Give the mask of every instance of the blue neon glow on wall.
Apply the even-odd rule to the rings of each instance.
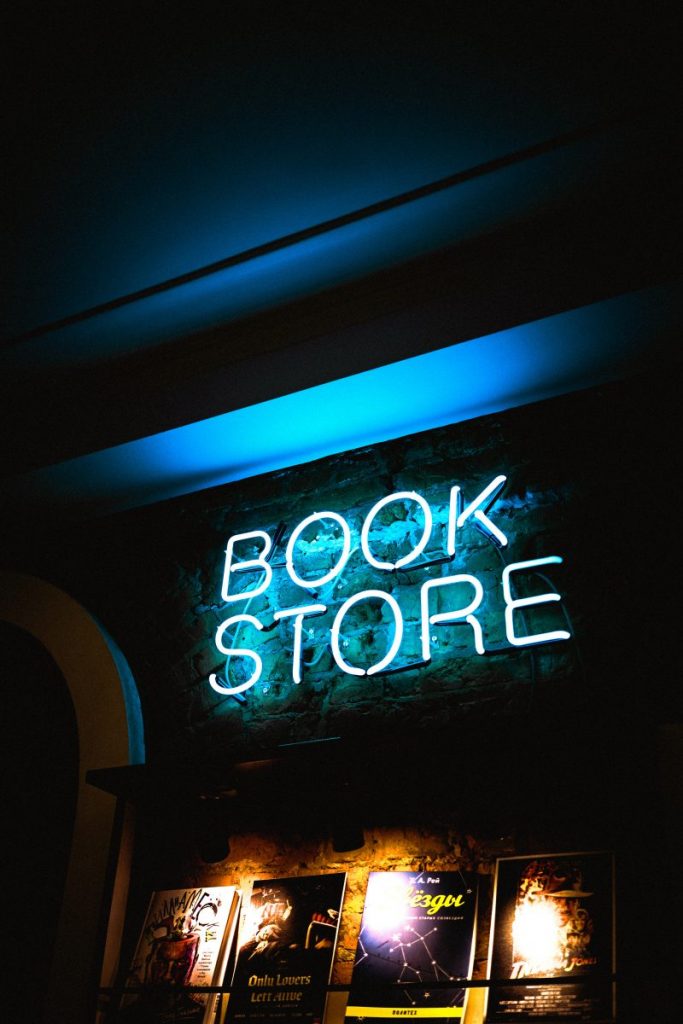
[[[680,315],[683,300],[677,288],[661,286],[598,303],[367,371],[36,471],[8,484],[8,499],[56,507],[74,505],[74,494],[88,511],[110,511],[164,499],[349,450],[514,407],[623,377],[646,367],[652,346]]]
[[[294,686],[304,682],[304,637],[316,663],[328,647],[337,672],[358,677],[407,671],[430,664],[438,636],[432,634],[434,627],[467,627],[471,633],[466,656],[505,651],[486,620],[494,617],[492,593],[503,591],[505,636],[510,649],[571,640],[568,629],[530,630],[523,610],[562,601],[556,590],[517,596],[517,573],[529,573],[541,566],[562,564],[563,558],[555,554],[520,562],[495,564],[482,572],[482,545],[478,551],[477,564],[481,579],[468,570],[467,552],[472,550],[472,527],[485,535],[485,544],[498,548],[508,540],[489,515],[506,484],[508,476],[499,473],[473,494],[463,510],[451,498],[432,505],[417,491],[397,491],[384,496],[368,508],[307,514],[290,530],[284,563],[281,549],[270,562],[281,541],[262,529],[231,535],[227,542],[221,590],[224,611],[230,613],[218,627],[213,644],[226,659],[223,671],[209,674],[208,686],[219,695],[235,697],[253,688],[263,676],[265,657],[270,663],[264,684],[282,674],[282,654],[287,661],[287,635],[292,631],[290,677]],[[385,611],[368,622],[366,615],[349,627],[346,613],[369,602],[380,603]],[[356,563],[352,574],[363,586],[349,595],[342,578],[349,557]],[[256,616],[248,612],[255,597],[264,596]],[[283,619],[293,621],[285,633],[272,631]],[[379,513],[391,506],[399,514],[380,521]],[[269,635],[256,643],[246,626]],[[353,642],[357,664],[341,651]],[[430,600],[430,593],[449,591],[446,601]],[[316,631],[308,617],[328,616]],[[459,483],[441,489],[443,493],[463,492]],[[450,542],[464,527],[464,544]],[[305,603],[309,589],[313,588],[316,604]],[[415,660],[417,631],[422,660]],[[443,647],[454,656],[450,636]],[[245,680],[244,658],[249,662],[249,674]],[[424,579],[433,568],[440,576]],[[406,632],[410,635],[404,651],[401,646]]]

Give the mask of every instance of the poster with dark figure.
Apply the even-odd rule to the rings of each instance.
[[[436,873],[395,871],[391,872],[370,872],[345,1017],[348,1022],[411,1018],[424,1022],[462,1019],[465,1011],[467,989],[457,985],[457,980],[470,979],[473,962],[477,896],[477,875],[457,871],[444,871]]]
[[[320,1024],[324,1014],[346,883],[346,873],[327,874],[255,881],[238,939],[237,957],[226,1019],[229,1023],[256,1022],[260,1024]]]
[[[495,983],[507,979],[517,981],[516,985],[492,984],[489,994],[486,1018],[487,1024],[509,1021],[536,1022],[566,1021],[609,1022],[614,1021],[614,875],[612,854],[604,852],[581,852],[504,858],[497,861],[491,931],[489,976]],[[544,979],[540,984],[523,984],[524,979]],[[562,982],[554,984],[546,979],[555,979]]]

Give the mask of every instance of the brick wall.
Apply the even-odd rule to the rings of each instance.
[[[372,763],[366,791],[356,769],[350,801],[364,830],[364,846],[342,854],[333,849],[328,821],[318,820],[322,801],[338,802],[340,790],[332,775],[320,779],[321,800],[292,788],[286,773],[254,798],[250,813],[213,825],[214,846],[229,835],[230,851],[205,860],[194,815],[177,803],[165,825],[154,812],[145,822],[131,900],[131,921],[151,888],[199,882],[236,882],[247,892],[253,879],[345,869],[350,877],[333,981],[347,983],[369,870],[464,867],[478,872],[482,882],[476,972],[484,972],[493,867],[497,855],[608,848],[617,850],[622,962],[638,974],[667,962],[666,946],[655,938],[643,953],[642,929],[652,931],[665,903],[657,880],[647,890],[639,885],[643,860],[633,839],[634,819],[657,849],[657,783],[653,774],[657,724],[672,713],[671,613],[651,601],[666,565],[662,545],[665,501],[656,499],[661,459],[652,415],[636,382],[592,390],[334,457],[95,522],[52,545],[41,565],[100,618],[124,650],[141,692],[150,764],[228,763],[289,744],[338,736],[352,744],[355,766]],[[345,515],[356,547],[363,520],[377,500],[395,491],[415,490],[427,499],[436,523],[426,559],[443,551],[449,489],[457,483],[470,501],[499,473],[509,479],[489,514],[510,541],[501,551],[469,523],[461,528],[453,566],[392,573],[372,572],[357,550],[321,596],[331,616],[309,620],[301,684],[291,681],[291,635],[284,628],[243,634],[264,659],[264,676],[239,699],[214,693],[206,679],[226,664],[215,643],[217,626],[242,603],[227,608],[220,595],[227,540],[234,534],[263,529],[272,536],[285,524],[276,564],[295,525],[315,511],[331,510]],[[485,592],[481,621],[487,654],[474,654],[469,627],[437,627],[430,666],[373,677],[356,677],[340,672],[330,652],[329,625],[337,606],[349,595],[375,586],[394,595],[402,610],[406,632],[398,663],[419,653],[419,585],[445,572],[468,572],[480,579]],[[542,590],[557,589],[562,599],[528,630],[568,628],[571,640],[520,650],[505,643],[500,583],[504,562],[561,555],[533,585]],[[394,630],[385,608],[368,603],[367,637],[350,614],[349,646],[340,648],[351,664],[370,665],[386,651]],[[371,536],[372,549],[394,559],[421,535],[420,510],[391,505],[381,514],[396,546]],[[301,604],[302,593],[280,567],[267,591],[252,600],[248,610],[269,626],[275,609]],[[378,743],[400,754],[411,737],[420,736],[428,759],[416,767],[368,759]],[[297,564],[302,574],[318,575],[330,566],[330,555],[301,542]],[[653,972],[639,985],[625,983],[635,1008],[659,989]],[[283,800],[298,808],[288,823]]]
[[[539,693],[562,702],[583,689],[590,666],[583,653],[596,644],[595,607],[604,618],[594,583],[602,568],[596,558],[610,542],[594,512],[604,493],[605,447],[590,440],[589,417],[599,424],[601,399],[593,395],[563,399],[341,455],[109,519],[78,540],[84,562],[70,566],[74,586],[84,591],[128,657],[142,695],[150,758],[211,758],[218,748],[238,757],[288,742],[412,727],[469,715],[522,714]],[[394,595],[401,608],[404,628],[403,644],[389,669],[420,662],[420,588],[424,581],[456,573],[470,573],[480,581],[485,595],[479,611],[486,655],[475,654],[470,627],[431,627],[431,663],[416,669],[362,677],[341,672],[331,652],[330,629],[336,610],[349,595],[375,588]],[[457,533],[457,552],[451,564],[386,572],[371,568],[358,546],[362,523],[376,501],[396,491],[418,491],[429,504],[434,520],[430,541],[416,564],[445,554],[449,492],[454,483],[462,489],[463,505],[474,500],[499,473],[507,475],[506,487],[491,506],[490,517],[509,540],[503,550],[475,528],[472,516]],[[268,590],[250,599],[226,603],[220,598],[226,545],[231,536],[261,529],[274,537],[282,523],[283,535],[270,560],[281,567],[291,530],[311,513],[329,510],[343,515],[351,530],[351,555],[339,575],[314,592],[295,585],[284,567],[276,568]],[[561,555],[564,564],[543,567],[543,576],[517,576],[521,593],[559,592],[563,601],[515,615],[518,632],[568,629],[571,641],[516,650],[505,638],[502,576],[505,563]],[[349,664],[367,668],[383,657],[394,634],[394,616],[386,603],[367,600],[346,615],[339,650]],[[229,643],[257,651],[264,663],[261,679],[238,699],[216,693],[207,682],[212,673],[225,685],[225,656],[216,646],[216,630],[228,616],[247,611],[266,627],[241,626]],[[377,513],[370,536],[371,549],[380,560],[394,561],[421,539],[424,514],[416,502],[394,502]],[[295,549],[296,572],[310,579],[320,577],[339,557],[339,530],[328,520],[303,533]],[[292,682],[292,619],[271,628],[275,611],[321,601],[329,612],[304,622],[302,682]],[[432,591],[430,612],[446,611],[471,599],[472,589]],[[250,676],[252,661],[233,657],[229,669],[231,686]],[[231,591],[257,579],[246,573],[232,576]],[[258,557],[259,540],[251,553],[237,547],[235,558]],[[324,545],[314,543],[315,532],[336,534]]]

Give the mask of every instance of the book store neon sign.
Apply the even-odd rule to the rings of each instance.
[[[466,505],[459,485],[450,487],[443,556],[428,562],[422,558],[432,538],[435,520],[430,503],[416,491],[397,491],[379,499],[366,514],[355,548],[353,531],[346,518],[335,511],[314,512],[299,522],[288,538],[284,562],[273,566],[274,538],[265,530],[256,530],[231,536],[226,545],[221,591],[224,605],[236,605],[237,611],[219,624],[215,636],[215,648],[227,658],[222,680],[213,672],[208,679],[213,690],[224,695],[236,695],[253,687],[263,675],[263,661],[257,650],[235,644],[235,637],[244,630],[272,630],[281,623],[291,627],[293,636],[291,675],[293,683],[301,684],[304,631],[310,620],[328,612],[328,604],[317,601],[318,592],[340,576],[351,557],[359,552],[368,568],[395,577],[399,572],[455,561],[459,533],[473,525],[500,549],[507,547],[508,538],[491,517],[491,509],[506,484],[506,476],[498,475]],[[399,599],[386,589],[362,589],[346,598],[336,610],[329,631],[328,643],[335,663],[340,671],[351,676],[371,676],[394,669],[404,638],[404,617]],[[435,626],[467,626],[471,632],[471,644],[478,657],[487,654],[481,621],[484,587],[478,577],[465,571],[426,580],[420,587],[419,606],[421,660],[407,667],[426,665],[431,661]],[[514,649],[567,640],[572,636],[567,629],[526,632],[523,609],[560,602],[561,596],[553,590],[524,597],[515,596],[518,575],[563,563],[559,555],[504,564],[501,574],[506,641]],[[345,624],[352,609],[367,602],[382,602],[394,629],[385,653],[373,665],[354,665],[342,651]],[[379,515],[395,503],[414,506],[422,525],[407,551],[392,559],[382,547],[381,531],[375,528]],[[274,611],[269,623],[246,611],[254,598],[269,594],[275,569],[286,571],[289,582],[314,598]],[[321,523],[335,536],[329,548],[329,563],[313,577],[302,575],[300,560],[305,534]],[[230,660],[241,658],[252,664],[249,678],[230,684]],[[452,607],[436,612],[437,592],[453,598]],[[252,583],[241,591],[234,586],[237,576],[247,573]]]

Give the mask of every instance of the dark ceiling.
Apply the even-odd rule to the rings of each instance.
[[[620,2],[370,4],[234,2],[170,6],[157,3],[39,4],[28,0],[3,15],[5,44],[2,329],[0,364],[0,472],[6,477],[283,393],[420,351],[671,278],[680,271],[678,41],[673,10]],[[459,326],[449,335],[361,344],[341,361],[333,332],[404,309],[417,311],[445,299]],[[250,282],[247,271],[305,240],[309,256],[282,261]],[[346,260],[318,256],[315,244],[346,230]],[[268,373],[268,355],[291,347],[297,374]],[[296,345],[320,337],[319,360],[296,366]],[[457,196],[444,216],[433,203]],[[405,218],[391,227],[387,206]],[[234,385],[234,365],[242,367],[239,390]],[[258,373],[248,360],[263,357]]]
[[[605,118],[668,101],[678,68],[674,28],[653,5],[526,2],[389,4],[275,3],[256,0],[178,5],[134,3],[37,4],[30,1],[12,6],[4,32],[10,72],[4,95],[6,130],[3,221],[10,251],[4,262],[4,336],[12,336],[213,262],[231,254]]]

